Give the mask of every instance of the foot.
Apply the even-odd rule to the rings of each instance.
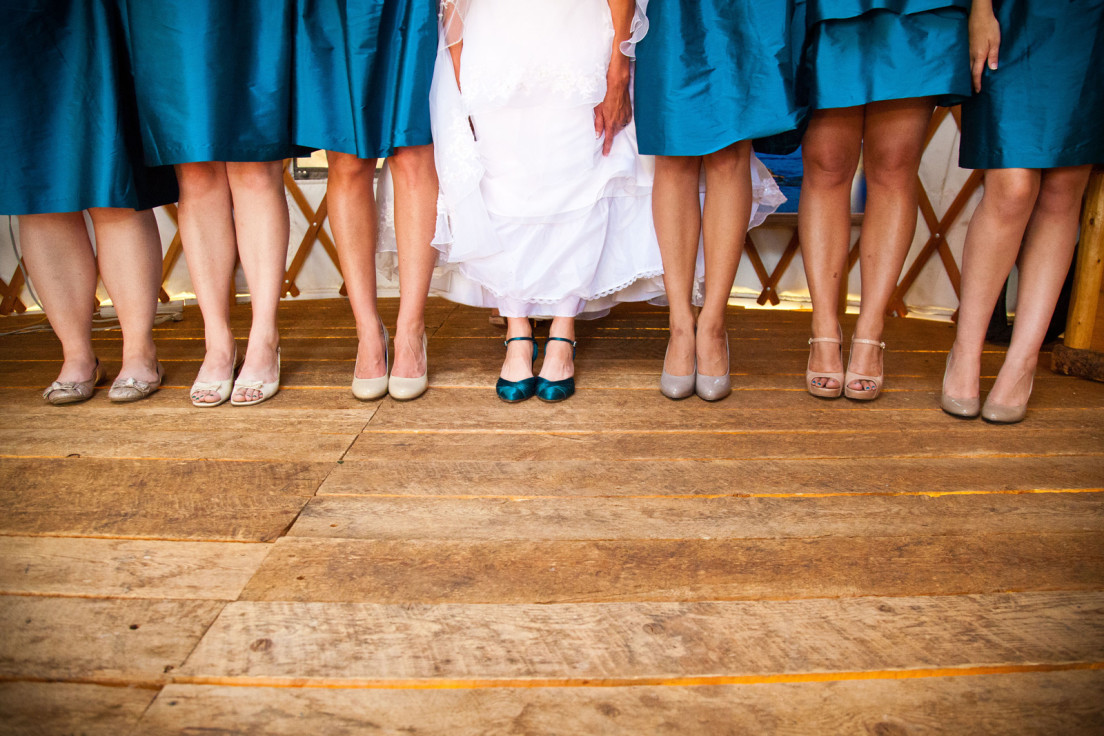
[[[235,354],[235,344],[232,336],[227,336],[227,339],[216,346],[209,339],[203,362],[195,379],[197,383],[215,384],[233,377]],[[226,400],[225,396],[220,397],[218,391],[198,390],[191,394],[191,398],[194,402],[215,404]]]
[[[412,325],[399,324],[396,328],[396,333],[394,339],[394,355],[391,375],[400,378],[419,378],[426,375],[427,369],[426,355],[423,351],[423,336],[425,332],[424,324]]]
[[[1010,359],[1006,357],[995,382],[986,399],[986,403],[1007,407],[1023,406],[1027,404],[1031,394],[1037,360],[1026,361]]]
[[[354,374],[354,378],[365,379],[378,378],[387,375],[386,354],[386,346],[384,342],[384,334],[380,327],[379,318],[371,318],[363,329],[358,324],[358,348]]]
[[[238,375],[238,380],[266,383],[271,383],[279,379],[279,371],[277,359],[277,345],[263,345],[250,340],[245,357]],[[239,387],[232,393],[232,401],[241,402],[257,401],[263,397],[263,393],[260,389]]]
[[[808,362],[808,372],[815,374],[842,374],[844,370],[839,343],[810,343],[810,354]],[[840,381],[827,375],[817,375],[809,381],[815,388],[836,389],[840,388]],[[836,337],[836,335],[824,334],[817,337]]]
[[[570,342],[565,342],[561,340],[548,340],[545,345],[545,356],[538,376],[550,382],[561,381],[574,376],[574,365],[573,348]],[[555,335],[571,341],[575,339],[573,334]]]
[[[980,381],[981,354],[973,355],[969,351],[960,349],[956,346],[952,346],[948,356],[946,369],[941,392],[946,396],[959,400],[979,399],[980,395],[979,385]]]
[[[695,327],[692,322],[688,326],[676,325],[672,324],[670,328],[669,341],[666,351],[663,367],[663,371],[672,376],[690,376],[695,373]]]
[[[883,374],[883,349],[875,345],[855,342],[851,344],[849,359],[849,372],[865,375],[878,376]],[[874,381],[856,379],[851,381],[847,386],[853,391],[873,391],[878,387]],[[881,341],[880,335],[865,338],[867,339]]]
[[[506,354],[499,377],[507,381],[516,382],[533,377],[533,343],[528,340],[512,340],[506,344]],[[519,337],[532,337],[531,330],[520,330],[508,330],[507,339]]]
[[[730,365],[724,321],[712,324],[700,319],[698,324],[696,338],[697,370],[698,375],[711,376],[721,376],[730,374]]]
[[[147,354],[132,357],[124,354],[121,369],[115,382],[124,381],[131,378],[144,383],[156,383],[160,377],[156,353],[151,351]]]
[[[98,364],[95,354],[90,353],[83,356],[65,359],[59,372],[56,382],[67,383],[80,383],[88,381],[95,371]]]

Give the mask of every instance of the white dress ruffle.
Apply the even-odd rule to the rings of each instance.
[[[463,20],[463,48],[459,89],[443,31],[431,91],[431,116],[440,189],[434,246],[441,252],[431,291],[453,301],[479,307],[496,307],[505,317],[598,316],[620,301],[662,301],[662,265],[651,213],[653,158],[639,155],[632,123],[616,136],[610,155],[602,156],[602,140],[595,138],[593,108],[604,99],[613,28],[606,0],[559,0],[554,6],[539,0],[473,0]],[[388,278],[394,275],[394,195],[389,171],[385,166],[377,197],[380,209],[380,269]],[[766,168],[753,158],[753,227],[785,200]],[[647,24],[639,8],[632,41],[642,38]],[[699,247],[699,290],[705,262]]]

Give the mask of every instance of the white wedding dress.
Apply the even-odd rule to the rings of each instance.
[[[462,48],[459,88],[448,46],[460,38],[458,24],[443,30],[431,90],[431,116],[440,189],[435,245],[441,253],[432,291],[453,301],[479,307],[494,307],[508,317],[598,316],[618,302],[663,299],[662,265],[651,213],[653,159],[639,154],[632,123],[615,137],[610,155],[602,156],[603,141],[594,134],[594,108],[603,100],[614,32],[607,0],[470,0],[462,18]],[[382,270],[389,271],[394,259],[393,192],[386,170],[380,184]],[[785,200],[762,164],[752,159],[756,206],[752,227]],[[647,28],[638,12],[634,40]],[[699,278],[704,268],[699,252]]]

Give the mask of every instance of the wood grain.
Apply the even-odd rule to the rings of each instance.
[[[663,678],[887,671],[1025,663],[1047,665],[1104,661],[1104,593],[1031,593],[1011,594],[786,601],[532,605],[398,605],[273,602],[230,602],[187,661],[180,674],[212,684],[211,679],[248,678],[256,684],[328,683],[349,685],[483,681],[571,681],[578,684]]]
[[[200,600],[235,600],[269,551],[269,545],[196,542],[133,541],[128,540],[0,537],[0,594],[21,594],[102,597],[182,598]]]
[[[947,595],[1009,591],[1104,590],[1104,534],[1030,534],[927,537],[885,537],[872,528],[864,536],[805,539],[718,539],[502,542],[419,540],[386,541],[294,538],[280,539],[241,595],[242,600],[396,603],[551,603],[633,601],[767,600],[865,596]]]
[[[463,690],[348,690],[168,685],[141,720],[141,732],[150,736],[182,736],[203,731],[249,735],[292,736],[308,732],[336,736],[358,736],[365,733],[409,733],[460,736],[525,736],[556,733],[684,736],[688,734],[723,736],[757,733],[797,736],[865,733],[910,735],[945,734],[950,720],[958,733],[1096,735],[1104,723],[1104,673],[1091,671],[910,679],[740,686],[588,688],[506,688]]]
[[[907,493],[1006,492],[1076,489],[1104,489],[1104,457],[1091,448],[1091,442],[1063,441],[1062,450],[1082,449],[1083,456],[1015,457],[1013,451],[1034,452],[1041,450],[1027,436],[1018,442],[993,436],[983,449],[974,446],[968,455],[947,458],[936,454],[935,438],[884,438],[886,447],[874,443],[882,437],[824,438],[783,445],[767,437],[758,444],[730,437],[733,453],[761,451],[764,457],[724,460],[681,460],[665,462],[608,458],[602,451],[602,438],[589,436],[445,435],[382,434],[362,436],[344,461],[322,482],[318,494],[469,495],[476,497],[628,497],[764,494],[858,493],[874,494]],[[862,452],[885,451],[884,457],[853,457],[846,448],[869,439]],[[911,456],[892,455],[894,450]]]
[[[131,732],[156,695],[156,690],[125,687],[62,683],[0,682],[0,733],[42,736],[49,734],[69,734],[85,736],[117,736]]]
[[[163,683],[193,649],[224,604],[210,601],[113,600],[0,596],[0,626],[5,633],[0,639],[0,678],[66,680],[151,686]]]
[[[0,459],[0,500],[6,512],[0,516],[0,535],[63,535],[140,537],[144,538],[243,541],[266,541],[274,539],[286,529],[332,467],[329,463],[227,462],[69,458],[65,459]]]
[[[527,499],[351,497],[320,497],[310,500],[288,532],[288,536],[401,541],[422,539],[503,541],[532,540],[705,539],[776,539],[837,536],[856,537],[876,532],[880,536],[1005,534],[1104,533],[1104,493],[982,495],[926,497],[732,498],[531,498]]]

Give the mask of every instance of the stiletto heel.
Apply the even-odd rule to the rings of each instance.
[[[945,388],[947,375],[953,351],[953,347],[947,356],[943,381],[941,391],[941,407],[944,412],[955,417],[965,419],[972,419],[978,417],[980,410],[980,397],[976,396],[972,398],[956,398],[948,395]]]
[[[533,376],[517,381],[509,381],[500,376],[496,383],[496,394],[502,400],[508,403],[516,403],[529,399],[536,393],[537,379]],[[512,341],[528,341],[532,343],[531,368],[537,357],[539,348],[536,340],[532,335],[509,338],[504,341],[504,346],[508,347]]]
[[[844,384],[844,372],[813,371],[808,368],[811,363],[811,346],[815,343],[834,343],[838,345],[840,363],[842,367],[842,329],[838,328],[839,338],[814,337],[807,340],[810,347],[810,355],[807,361],[805,380],[807,392],[815,397],[834,399],[842,395]],[[812,382],[817,378],[836,381],[837,387],[817,386]]]
[[[381,318],[379,323],[385,351],[385,371],[382,377],[368,378],[356,378],[357,362],[354,366],[354,375],[351,385],[352,395],[359,400],[366,401],[378,399],[388,394],[388,388],[390,368],[389,341],[389,334]]]
[[[853,353],[853,345],[857,343],[873,345],[880,347],[884,353],[885,343],[881,341],[852,337],[852,347],[849,351],[848,367],[844,379],[844,394],[847,398],[855,400],[871,401],[877,398],[883,386],[884,380],[884,363],[882,372],[877,375],[864,375],[850,371],[850,360]],[[855,381],[867,381],[875,384],[872,389],[852,389],[849,385]]]
[[[728,396],[731,392],[731,380],[730,373],[727,369],[724,375],[718,376],[706,375],[696,371],[695,378],[695,391],[700,398],[707,401],[718,401]],[[727,332],[725,336],[726,354],[726,365],[730,365],[730,356]]]
[[[421,376],[410,378],[390,375],[388,379],[388,392],[392,398],[402,401],[415,399],[422,395],[428,388],[428,361],[426,370]],[[422,354],[424,359],[427,351],[427,337],[423,331],[422,340]]]
[[[574,394],[575,390],[574,376],[559,380],[553,381],[538,376],[536,380],[536,396],[544,402],[553,403],[565,400]],[[574,361],[575,355],[576,341],[561,337],[549,336],[546,342],[546,357],[547,355],[547,342],[556,341],[566,342],[572,346],[572,360]]]
[[[987,398],[980,413],[982,419],[988,423],[999,424],[1012,424],[1020,422],[1026,417],[1027,407],[1027,401],[1019,405],[999,405]],[[1033,389],[1034,371],[1031,376],[1031,382],[1028,393],[1028,399]]]

